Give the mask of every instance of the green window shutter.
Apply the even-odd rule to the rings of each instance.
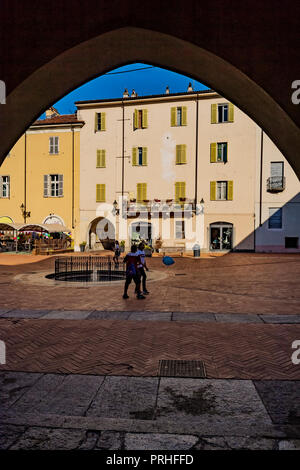
[[[215,201],[216,199],[216,181],[211,181],[210,184],[210,200]]]
[[[142,114],[142,126],[143,128],[147,128],[148,126],[148,111],[147,109],[143,109]]]
[[[137,147],[133,147],[132,150],[132,166],[137,166]]]
[[[143,166],[147,166],[147,147],[143,147],[142,150],[142,164]]]
[[[97,160],[96,167],[99,168],[105,168],[106,166],[106,153],[105,149],[101,149],[103,150],[97,150]]]
[[[100,190],[101,198],[101,202],[105,202],[106,200],[106,188],[105,184],[101,184],[100,186],[101,186]]]
[[[105,184],[97,184],[96,187],[96,202],[105,202],[106,196]]]
[[[147,200],[147,185],[148,184],[144,183],[142,185],[142,197],[143,201],[146,200]]]
[[[175,185],[175,200],[176,202],[179,201],[180,195],[180,183],[176,182]]]
[[[138,111],[136,108],[134,111],[134,129],[137,129],[138,127]]]
[[[185,164],[186,162],[187,164],[186,151],[186,146],[187,148],[186,144],[183,144],[182,147],[181,159],[181,163]]]
[[[234,122],[234,105],[231,103],[229,103],[229,112],[228,121],[230,122]]]
[[[138,183],[137,186],[137,202],[142,202],[142,195],[143,197],[142,190],[142,183]]]
[[[233,198],[233,181],[228,181],[227,186],[227,200],[231,200],[232,202]]]
[[[227,142],[225,148],[224,160],[225,164],[228,160],[228,144]]]
[[[106,151],[104,148],[101,152],[100,166],[103,168],[107,167],[106,166]]]
[[[217,104],[211,104],[211,123],[217,123]]]
[[[106,129],[106,113],[102,112],[101,113],[101,131],[105,131]]]
[[[176,126],[176,109],[177,108],[173,107],[171,109],[171,125],[172,127]]]
[[[101,150],[97,150],[96,166],[97,168],[101,167]]]
[[[176,164],[180,164],[181,162],[181,145],[176,145]]]
[[[215,163],[217,160],[217,143],[211,143],[210,146],[210,161],[211,163]]]
[[[186,196],[186,184],[185,182],[181,182],[180,185],[180,198],[185,198]]]
[[[184,106],[182,108],[182,125],[185,126],[187,125],[187,108],[188,107]]]
[[[95,126],[94,131],[97,132],[98,130],[98,114],[100,113],[95,113]]]
[[[96,184],[96,202],[101,202],[101,188],[100,190],[101,185],[100,184]]]

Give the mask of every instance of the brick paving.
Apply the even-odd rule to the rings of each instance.
[[[296,255],[232,253],[221,257],[200,259],[178,258],[173,266],[165,268],[160,258],[148,259],[150,269],[168,274],[165,279],[149,282],[150,297],[143,301],[137,301],[133,296],[132,287],[130,291],[130,298],[126,301],[122,299],[122,285],[108,286],[69,286],[62,282],[56,284],[44,279],[44,275],[54,271],[54,258],[48,258],[42,261],[23,265],[1,265],[1,254],[0,258],[0,304],[2,309],[8,308],[66,310],[79,310],[134,311],[145,310],[155,312],[194,312],[231,313],[287,315],[300,313],[300,256]],[[25,276],[16,281],[15,276],[27,274],[35,273],[37,282],[26,280]]]
[[[105,374],[135,376],[156,376],[159,359],[204,360],[208,378],[271,379],[300,379],[300,365],[292,365],[291,358],[292,352],[291,345],[293,341],[300,338],[300,325],[243,323],[203,323],[181,322],[104,320],[26,319],[0,318],[0,338],[6,342],[7,350],[7,365],[0,365],[0,370],[86,374]]]

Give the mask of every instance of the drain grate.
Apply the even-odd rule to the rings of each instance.
[[[195,360],[160,360],[158,368],[158,376],[165,377],[191,377],[189,378],[199,377],[206,378],[206,373],[205,366],[203,361]]]

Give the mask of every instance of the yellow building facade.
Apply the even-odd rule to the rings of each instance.
[[[51,108],[46,114],[46,119],[36,121],[18,141],[12,149],[0,168],[0,223],[29,224],[59,224],[68,229],[72,238],[76,238],[76,228],[79,224],[79,169],[80,147],[80,129],[84,123],[79,121],[75,115],[59,115],[55,109]]]

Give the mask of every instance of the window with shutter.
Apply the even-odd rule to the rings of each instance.
[[[9,198],[10,196],[10,176],[1,176],[0,179],[0,197],[3,198]]]
[[[176,145],[176,164],[179,165],[179,164],[183,164],[187,163],[186,154],[186,144],[182,144],[180,145]]]
[[[98,149],[97,152],[97,156],[96,167],[99,168],[105,168],[106,166],[106,153],[105,149]]]
[[[138,149],[137,147],[133,147],[132,150],[132,164],[133,166],[137,166],[137,155]]]
[[[58,154],[59,152],[59,137],[57,136],[53,136],[49,137],[49,153],[52,154]]]
[[[143,203],[146,199],[147,201],[147,184],[145,183],[138,183],[137,186],[137,202],[139,203]]]
[[[44,197],[49,197],[49,176],[51,175],[44,175]]]
[[[100,131],[105,131],[106,129],[106,113],[104,112],[100,112],[102,113],[95,113],[95,129],[94,127],[95,132]]]
[[[142,112],[142,126],[143,128],[147,128],[148,126],[148,111],[147,109],[143,109]]]
[[[59,178],[63,176],[61,175],[49,175],[49,180],[48,193],[48,197],[58,197],[61,189],[62,192],[62,178]]]
[[[142,150],[142,164],[143,166],[147,166],[147,147],[143,147]]]
[[[184,106],[182,108],[182,121],[181,125],[184,126],[188,125],[187,124],[187,108],[188,107]]]
[[[217,160],[217,143],[211,143],[210,146],[210,161],[211,163],[215,163]]]
[[[106,200],[106,189],[105,184],[97,184],[96,187],[96,202],[105,202]]]
[[[217,143],[217,162],[221,162],[226,163],[227,161],[227,143],[221,142],[223,143]]]
[[[269,208],[269,212],[268,227],[270,229],[282,229],[282,208]]]
[[[227,200],[233,200],[233,181],[228,181],[227,184]]]
[[[171,125],[172,127],[176,126],[176,109],[177,108],[173,107],[171,109]]]
[[[186,197],[186,183],[184,182],[176,182],[175,185],[175,200],[176,202],[180,202],[180,199],[182,199]]]
[[[217,104],[211,104],[211,123],[217,123]]]
[[[211,181],[210,184],[210,200],[215,201],[216,199],[216,181]]]
[[[58,197],[63,197],[63,175],[58,175]]]
[[[214,123],[220,123],[233,122],[234,118],[234,108],[232,104],[230,103],[226,103],[224,104],[212,105],[212,117],[211,122]]]

